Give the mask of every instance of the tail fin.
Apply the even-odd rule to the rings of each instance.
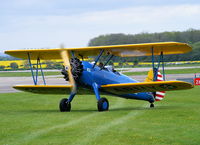
[[[165,91],[161,91],[163,92],[156,92],[155,95],[155,99],[156,101],[160,101],[164,98],[165,94]],[[163,79],[163,75],[161,74],[159,70],[158,69],[157,76],[157,80],[155,81],[165,81]]]
[[[160,91],[162,92],[155,92],[154,95],[155,101],[160,101],[164,98],[165,94],[165,91]],[[148,73],[148,75],[146,79],[145,78],[145,82],[152,82],[154,77],[154,73],[152,68]],[[163,79],[163,75],[161,74],[159,70],[157,72],[157,76],[156,81],[165,81]]]

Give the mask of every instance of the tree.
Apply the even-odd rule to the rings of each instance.
[[[18,69],[18,64],[16,62],[12,62],[11,64],[10,62],[10,67],[15,70]]]
[[[113,34],[101,35],[90,40],[88,44],[90,46],[110,45],[127,44],[147,43],[156,42],[166,42],[171,41],[187,43],[192,46],[193,50],[189,53],[180,55],[165,55],[164,57],[165,61],[184,61],[186,60],[191,61],[196,60],[200,60],[200,30],[193,29],[189,29],[186,31],[181,32],[177,31],[168,32],[154,33],[141,33],[132,35],[130,34],[123,34],[121,33],[117,34]],[[135,58],[125,58],[115,57],[115,62],[119,62],[123,61],[128,62],[133,62]],[[151,61],[151,57],[145,56],[141,57],[137,57],[138,62],[139,61]],[[134,64],[137,65],[137,63],[135,60]]]

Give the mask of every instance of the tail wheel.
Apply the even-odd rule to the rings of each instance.
[[[77,58],[71,58],[70,62],[72,74],[74,79],[76,82],[79,81],[80,77],[82,74],[83,70],[83,66],[81,61]],[[68,73],[64,67],[61,72],[64,76],[64,79],[67,81],[69,81]]]
[[[63,98],[60,102],[59,107],[61,112],[70,112],[71,108],[71,103],[67,101],[69,100],[65,98]]]
[[[109,103],[107,99],[105,98],[100,98],[102,99],[98,100],[97,107],[98,107],[98,111],[101,111],[99,112],[103,111],[107,111],[109,108]]]
[[[152,102],[150,105],[150,108],[154,108],[154,104]]]

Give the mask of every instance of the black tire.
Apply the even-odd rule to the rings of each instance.
[[[150,108],[154,108],[154,104],[152,102],[150,105]]]
[[[104,111],[108,111],[109,107],[109,103],[107,99],[105,98],[101,98],[100,101],[99,99],[97,104],[98,110],[99,112]]]
[[[60,102],[59,107],[61,112],[70,112],[71,108],[71,103],[67,101],[69,100],[65,98],[63,98]]]

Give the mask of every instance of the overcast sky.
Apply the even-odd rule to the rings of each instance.
[[[0,0],[0,52],[9,49],[34,48],[58,48],[62,43],[66,47],[82,47],[87,46],[89,40],[102,34],[117,33],[134,34],[142,32],[151,32],[174,31],[183,31],[189,29],[189,28],[200,29],[200,0]]]

